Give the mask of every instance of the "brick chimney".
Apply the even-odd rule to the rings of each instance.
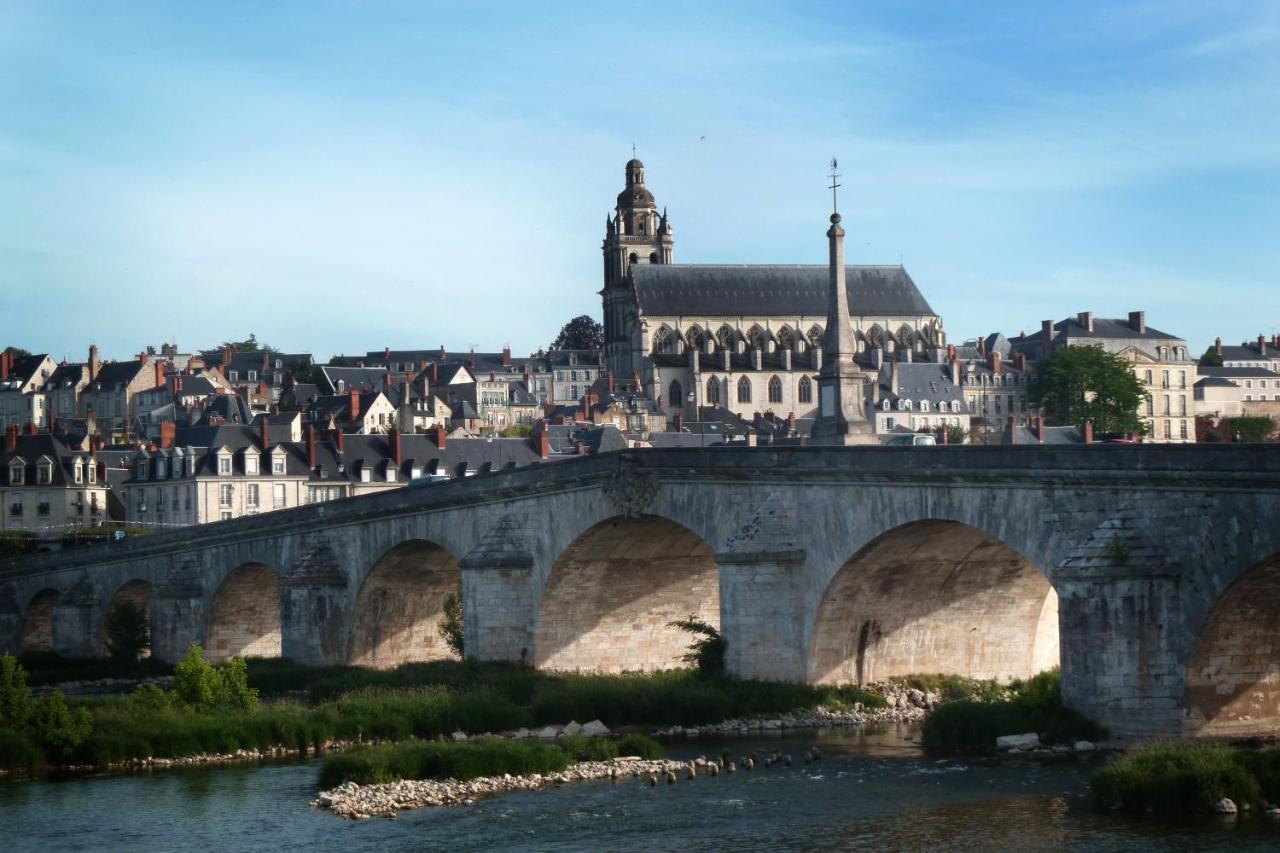
[[[360,405],[360,395],[358,389],[353,389],[349,391],[349,418],[350,422],[354,423],[359,419]]]
[[[614,375],[612,371],[607,373],[607,386],[608,390],[611,395],[615,392],[615,379]]]
[[[165,371],[166,363],[158,360],[154,362],[154,382],[153,387],[159,388],[165,386]]]
[[[791,434],[795,434],[797,430],[797,419],[794,411],[790,411],[787,419],[789,431]]]
[[[266,451],[269,447],[270,443],[270,429],[268,416],[263,415],[260,420],[260,438],[262,451]]]
[[[12,353],[5,351],[0,354],[0,380],[7,380],[12,370]]]
[[[1052,352],[1052,344],[1055,334],[1054,324],[1052,320],[1043,320],[1041,325],[1042,343],[1042,356],[1046,359]]]
[[[999,350],[993,350],[990,354],[989,359],[990,363],[990,367],[994,375],[1001,375],[1003,368],[1002,359]]]
[[[1094,429],[1091,421],[1087,421],[1084,423],[1083,436],[1083,443],[1090,444],[1094,442]]]
[[[1035,423],[1035,433],[1038,440],[1043,443],[1045,439],[1045,422],[1043,414],[1037,416]]]
[[[642,393],[643,389],[639,372],[634,370],[632,379],[633,385],[632,389],[633,393],[638,394]]]
[[[17,425],[9,425],[5,431],[5,448],[8,453],[12,453],[16,452],[18,432],[19,432]]]
[[[384,347],[384,351],[383,355],[384,361],[389,361],[391,353],[389,347]],[[389,370],[390,368],[389,363],[387,366]]]
[[[960,366],[958,362],[955,358],[951,358],[949,361],[951,380],[952,384],[957,386],[960,385]]]
[[[1218,356],[1222,356],[1222,340],[1220,336],[1215,338],[1215,345],[1214,343],[1215,352]]]
[[[1014,363],[1016,368],[1022,373],[1026,373],[1028,369],[1027,364],[1027,358],[1025,352],[1019,352],[1014,354]]]
[[[1082,326],[1090,333],[1094,332],[1093,312],[1079,312],[1077,315],[1077,322]]]
[[[447,436],[445,428],[437,424],[431,431],[431,436],[433,443],[435,443],[440,450],[446,447]]]
[[[305,434],[305,445],[309,469],[314,470],[318,464],[316,442],[316,430],[314,424],[309,424]]]
[[[230,346],[224,346],[222,349],[222,365],[225,376],[226,371],[230,366],[232,358],[232,350]]]
[[[1257,345],[1260,355],[1267,355],[1267,339],[1262,335],[1257,336]]]
[[[333,439],[337,450],[340,453],[345,453],[345,433],[339,428],[335,428],[332,432]]]
[[[174,445],[176,436],[176,424],[171,421],[164,421],[159,424],[159,447],[163,449],[172,449]]]
[[[403,461],[401,432],[398,428],[393,427],[387,432],[388,442],[392,459],[398,467]]]
[[[1131,311],[1128,315],[1128,319],[1129,325],[1132,329],[1140,334],[1145,334],[1146,330],[1145,315],[1145,311]]]
[[[550,446],[549,435],[544,425],[535,435],[535,438],[539,455],[542,460],[548,459],[550,455]]]
[[[90,382],[96,381],[101,365],[96,344],[92,344],[89,349],[89,354],[87,366],[89,375],[88,378]]]
[[[509,345],[504,345],[502,352],[502,365],[508,367],[512,365],[511,351]]]

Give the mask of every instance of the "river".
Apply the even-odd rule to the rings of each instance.
[[[875,732],[751,738],[728,743],[736,755],[780,749],[796,758],[792,765],[650,787],[637,781],[586,783],[483,800],[472,807],[403,812],[395,820],[345,821],[307,806],[315,794],[316,762],[161,771],[152,773],[0,784],[0,847],[8,851],[223,851],[342,849],[351,851],[450,850],[622,851],[875,849],[880,850],[1003,849],[1042,850],[1274,850],[1280,848],[1280,824],[1262,817],[1237,820],[1201,819],[1179,822],[1099,813],[1091,806],[1085,783],[1095,761],[1054,763],[938,761],[923,756],[905,728]],[[721,741],[671,743],[670,755],[680,758],[719,754]],[[822,748],[822,760],[806,765],[800,758],[814,743]]]

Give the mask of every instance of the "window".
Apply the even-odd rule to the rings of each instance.
[[[1170,387],[1170,372],[1167,370],[1162,371],[1162,385],[1161,387],[1166,389]]]
[[[894,416],[889,416],[885,418],[885,430],[892,430],[896,428],[896,420]]]
[[[45,492],[38,493],[37,514],[41,516],[48,516],[50,512],[49,494]]]
[[[74,483],[79,484],[83,482],[83,472],[84,468],[82,460],[76,459],[72,465]]]
[[[37,467],[37,483],[41,485],[47,485],[51,483],[52,479],[52,463],[46,460],[39,463]]]
[[[1172,426],[1171,421],[1164,421],[1164,439],[1172,439],[1172,432],[1171,430]]]
[[[10,506],[10,514],[14,516],[21,516],[24,512],[23,496],[20,492],[12,496],[12,502]]]
[[[259,472],[259,461],[256,452],[249,450],[245,452],[244,462],[246,475],[257,475]]]
[[[922,400],[920,403],[920,411],[925,412],[930,411],[930,403],[926,400]]]
[[[218,459],[218,473],[223,476],[230,475],[232,472],[231,459],[229,455],[220,455]]]
[[[360,472],[360,483],[371,483],[371,473],[372,469],[366,464],[361,463]]]
[[[673,409],[682,407],[684,404],[683,389],[679,381],[674,380],[670,383],[669,390],[669,404]]]
[[[799,383],[798,390],[798,398],[800,403],[812,403],[812,382],[808,376],[802,376]]]
[[[220,486],[219,495],[220,493],[220,506],[226,507],[232,505],[234,494],[234,487],[230,484],[225,484]]]
[[[284,483],[279,483],[273,485],[273,506],[277,508],[285,506],[286,502],[286,487]]]
[[[220,514],[220,520],[224,521],[228,521],[232,519],[232,512],[223,510]]]
[[[708,405],[716,406],[720,403],[719,383],[714,376],[708,379],[706,389],[706,401]]]
[[[87,474],[87,480],[89,484],[95,484],[97,471],[96,463],[92,459],[86,464]]]
[[[737,385],[737,401],[740,403],[750,403],[752,394],[750,381],[746,376],[742,376]]]
[[[1154,414],[1154,407],[1153,398],[1151,395],[1147,395],[1145,409],[1146,407],[1146,416],[1151,418]]]
[[[256,484],[249,484],[247,487],[246,502],[250,507],[257,507],[259,504],[259,486]]]
[[[1180,438],[1184,441],[1188,439],[1188,426],[1187,421],[1184,420],[1180,422]]]
[[[1163,415],[1167,417],[1171,414],[1171,400],[1169,395],[1163,395]]]
[[[257,372],[253,370],[247,371],[247,379],[252,382],[257,380]]]
[[[272,475],[283,475],[285,472],[285,457],[281,454],[277,454],[272,457]]]
[[[781,381],[778,376],[773,376],[770,380],[768,386],[768,399],[770,403],[782,403],[783,399],[783,390]]]
[[[1179,371],[1179,383],[1178,387],[1184,389],[1187,387],[1186,382],[1186,372],[1186,370]]]
[[[1179,395],[1178,400],[1178,415],[1185,417],[1187,413],[1186,399],[1185,395]]]
[[[184,510],[190,511],[192,507],[192,494],[195,488],[196,487],[192,486],[186,489],[184,493]]]
[[[228,376],[227,377],[229,381],[234,382],[238,380],[238,372],[233,370],[228,372]]]
[[[25,478],[25,467],[19,462],[15,462],[10,464],[9,475],[9,481],[11,485],[23,485]]]
[[[1153,382],[1153,371],[1149,369],[1145,371],[1145,382],[1149,387]]]

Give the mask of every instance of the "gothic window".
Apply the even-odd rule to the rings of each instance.
[[[723,349],[733,349],[735,335],[732,328],[725,324],[720,327],[716,334],[717,344]]]
[[[675,343],[675,337],[670,328],[664,324],[655,332],[653,340],[653,352],[657,354],[664,354],[676,352]]]
[[[759,325],[753,325],[749,330],[747,334],[748,341],[753,348],[760,349],[764,349],[765,339],[765,334]]]
[[[713,376],[708,379],[706,389],[706,403],[713,406],[718,405],[720,401],[719,384],[716,378]]]
[[[669,405],[673,408],[677,408],[682,407],[684,403],[682,386],[679,381],[674,380],[670,383],[669,390]]]
[[[816,348],[822,348],[823,330],[819,325],[816,324],[810,328],[807,335],[810,345]]]
[[[812,382],[808,376],[802,376],[799,382],[798,393],[798,398],[800,403],[812,403]]]
[[[737,399],[739,403],[751,403],[751,384],[747,376],[742,376],[737,385]]]
[[[910,347],[913,340],[913,336],[911,331],[908,326],[904,324],[899,330],[896,336],[898,344],[904,347]]]
[[[694,325],[686,334],[686,342],[689,347],[701,350],[704,342],[704,334],[700,327]]]
[[[884,332],[878,324],[874,324],[866,333],[866,339],[870,348],[876,348],[882,346],[884,342]]]
[[[790,328],[784,325],[776,334],[777,345],[779,349],[792,349],[794,346],[794,334]]]
[[[781,381],[778,376],[773,376],[770,380],[768,386],[768,398],[770,403],[783,403],[783,390]]]

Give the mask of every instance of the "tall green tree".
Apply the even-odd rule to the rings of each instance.
[[[1223,358],[1217,351],[1215,345],[1210,345],[1199,359],[1200,366],[1209,367],[1219,367],[1223,366]]]
[[[568,349],[585,350],[600,350],[604,348],[604,330],[601,324],[588,315],[581,315],[571,320],[563,326],[558,335],[549,347],[553,350],[564,350]]]
[[[1144,387],[1135,375],[1129,363],[1097,346],[1068,346],[1060,349],[1040,362],[1028,385],[1028,399],[1031,404],[1042,411],[1050,424],[1082,427],[1086,421],[1091,422],[1096,433],[1124,434],[1146,430],[1137,412],[1145,399]]]

